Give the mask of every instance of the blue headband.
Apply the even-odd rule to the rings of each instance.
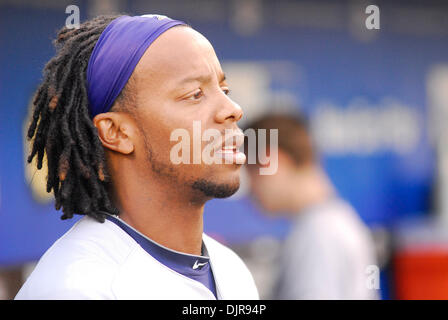
[[[144,15],[142,16],[122,16],[112,21],[104,30],[96,43],[88,63],[87,72],[87,89],[89,104],[89,108],[91,119],[100,113],[108,112],[117,97],[125,86],[136,66],[148,47],[164,32],[170,28],[179,25],[185,25],[183,21],[173,20],[165,16],[157,15]]]

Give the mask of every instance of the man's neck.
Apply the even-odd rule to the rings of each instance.
[[[299,178],[295,188],[291,189],[298,193],[294,199],[300,199],[300,202],[295,204],[295,212],[298,212],[325,202],[334,197],[335,193],[334,189],[331,183],[323,171],[319,168],[314,168]]]
[[[206,200],[192,201],[191,191],[183,190],[179,187],[175,188],[170,185],[161,183],[161,179],[143,179],[135,178],[141,183],[130,183],[124,184],[122,181],[115,189],[115,196],[119,204],[120,214],[120,218],[125,222],[154,241],[170,249],[185,253],[199,255],[201,254],[203,226],[203,211]],[[128,171],[126,181],[132,181]]]

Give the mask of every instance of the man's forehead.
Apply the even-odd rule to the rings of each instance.
[[[163,34],[148,48],[136,67],[136,71],[139,77],[141,76],[145,77],[157,75],[164,77],[176,78],[176,82],[183,79],[190,80],[195,77],[204,76],[215,71],[222,73],[218,60],[212,46],[208,40],[198,32],[188,27],[182,26],[171,28]]]

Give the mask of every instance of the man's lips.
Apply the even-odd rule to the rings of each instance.
[[[221,149],[215,152],[215,157],[220,157],[225,160],[224,161],[225,164],[234,164],[232,163],[239,164],[244,164],[246,160],[246,157],[244,153],[238,150],[232,149]]]
[[[227,132],[222,139],[223,140],[222,144],[214,148],[215,156],[219,156],[225,160],[225,163],[230,164],[234,163],[239,164],[244,164],[246,160],[246,157],[244,153],[239,151],[239,148],[243,145],[244,141],[244,135],[241,130],[234,129],[231,133]]]

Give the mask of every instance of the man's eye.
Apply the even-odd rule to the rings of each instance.
[[[229,90],[231,89],[226,88],[222,88],[223,92],[227,95],[229,95],[231,91]]]
[[[203,95],[203,91],[202,90],[198,90],[198,91],[194,93],[194,94],[187,98],[190,100],[196,100],[200,99]]]

